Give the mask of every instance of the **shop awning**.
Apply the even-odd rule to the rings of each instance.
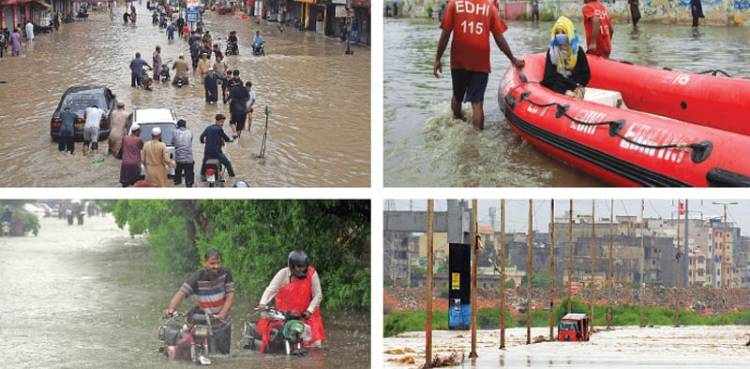
[[[2,3],[3,6],[9,6],[33,2],[35,0],[3,0]]]
[[[44,0],[33,0],[33,2],[42,6],[48,9],[48,10],[52,10],[53,8],[53,6],[51,4]]]

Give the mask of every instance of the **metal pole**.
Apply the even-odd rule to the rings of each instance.
[[[528,219],[527,251],[527,271],[526,275],[527,286],[526,315],[527,337],[527,344],[531,344],[531,289],[533,273],[533,263],[532,259],[533,255],[533,233],[532,218],[533,200],[529,198]]]
[[[477,281],[478,251],[478,244],[477,240],[478,236],[478,221],[477,214],[478,202],[475,198],[472,202],[471,222],[472,226],[472,232],[471,245],[472,251],[471,300],[471,351],[469,357],[474,358],[478,357],[476,350],[476,323],[477,301]]]
[[[500,269],[500,332],[500,349],[505,349],[505,266],[506,262],[505,245],[505,200],[503,199],[500,204],[501,208],[500,219],[500,260],[501,264]]]
[[[681,279],[680,272],[681,268],[680,261],[680,206],[680,201],[678,198],[678,209],[676,222],[677,224],[676,237],[677,245],[676,250],[677,250],[675,263],[675,276],[676,280],[675,299],[675,308],[674,325],[675,327],[679,326],[680,313],[679,312],[679,292],[681,284]]]
[[[591,245],[591,257],[592,261],[591,278],[591,287],[590,310],[590,332],[594,332],[594,314],[595,292],[595,279],[596,257],[596,242],[595,225],[596,221],[595,214],[595,200],[592,199],[592,222]]]
[[[644,315],[643,306],[643,301],[645,290],[645,278],[644,274],[645,270],[645,249],[644,242],[646,223],[644,217],[644,208],[645,206],[643,198],[641,204],[641,255],[640,276],[639,291],[640,289],[639,298],[639,323],[640,327],[645,327]]]
[[[424,368],[432,368],[432,325],[433,311],[432,307],[433,293],[433,267],[434,227],[433,217],[434,215],[434,200],[429,199],[427,203],[427,230],[427,279],[426,302],[426,340],[425,363]]]
[[[567,309],[567,313],[572,313],[572,280],[573,258],[573,237],[572,233],[573,223],[573,201],[571,198],[569,201],[569,206],[568,243],[568,266],[567,270],[568,284],[568,294]]]
[[[555,233],[554,226],[555,212],[554,207],[555,203],[554,199],[551,199],[550,215],[552,220],[552,226],[550,232],[550,282],[549,305],[549,336],[550,341],[554,340],[554,309],[555,287],[555,280],[556,276],[555,269]]]
[[[613,199],[611,199],[610,204],[610,221],[609,244],[608,276],[609,291],[609,295],[607,311],[607,330],[611,330],[612,312],[612,306],[613,284],[613,246],[614,222]]]

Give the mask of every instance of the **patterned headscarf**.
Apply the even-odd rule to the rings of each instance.
[[[550,52],[551,62],[557,66],[558,73],[568,76],[577,63],[578,35],[571,20],[565,16],[561,16],[555,23],[551,30]],[[564,44],[559,44],[556,39],[556,33],[558,29],[563,29],[569,41]]]

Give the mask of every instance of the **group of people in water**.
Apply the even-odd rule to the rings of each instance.
[[[218,251],[211,250],[205,253],[203,260],[204,268],[190,275],[181,286],[169,303],[168,307],[162,312],[165,317],[170,317],[187,297],[194,296],[195,303],[187,315],[188,322],[205,324],[206,319],[215,319],[212,325],[213,333],[209,340],[209,351],[229,355],[231,344],[231,320],[230,313],[235,300],[235,284],[231,271],[222,266],[222,258]],[[303,335],[303,347],[319,347],[326,339],[320,308],[323,296],[319,275],[313,266],[309,263],[307,254],[301,250],[294,250],[288,255],[287,266],[280,269],[266,288],[256,309],[263,310],[273,299],[277,309],[286,314],[300,315],[309,334]],[[255,327],[261,342],[268,344],[271,328],[271,322],[261,320]],[[266,347],[260,346],[259,351],[264,352]]]
[[[497,45],[516,68],[523,68],[525,64],[524,60],[515,58],[503,34],[508,28],[498,13],[497,3],[489,0],[451,0],[448,5],[441,22],[442,33],[439,40],[433,72],[438,79],[442,70],[442,56],[452,35],[453,39],[451,47],[451,72],[453,91],[451,106],[455,118],[464,119],[461,107],[462,102],[470,102],[473,110],[473,126],[477,129],[483,129],[484,123],[483,101],[490,71],[490,58],[489,35],[492,34]],[[547,52],[543,79],[540,83],[556,92],[582,99],[585,93],[585,87],[590,79],[590,71],[587,60],[587,55],[609,58],[612,48],[612,38],[614,30],[605,5],[598,0],[585,0],[581,10],[584,22],[586,50],[581,46],[578,34],[572,21],[564,16],[559,17],[551,29],[549,47]]]

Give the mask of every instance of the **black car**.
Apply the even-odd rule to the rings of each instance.
[[[75,121],[74,132],[74,136],[76,140],[82,140],[85,121],[83,117],[86,108],[91,106],[96,105],[105,112],[100,123],[99,141],[105,139],[110,135],[111,120],[111,114],[115,109],[117,103],[116,98],[109,88],[98,86],[82,86],[80,87],[72,87],[65,91],[58,106],[54,112],[50,122],[50,132],[52,140],[56,141],[59,136],[59,130],[61,126],[60,114],[66,107],[70,107],[71,111],[80,117]]]

